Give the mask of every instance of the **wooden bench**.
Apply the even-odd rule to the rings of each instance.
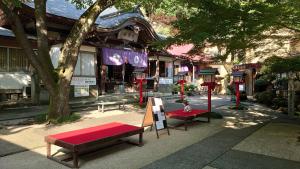
[[[93,127],[87,128],[51,135],[45,136],[45,140],[47,144],[47,158],[55,161],[72,168],[78,168],[78,156],[79,154],[88,150],[94,150],[99,148],[99,146],[109,142],[119,140],[119,139],[139,134],[139,143],[127,142],[140,146],[142,146],[144,128],[120,123],[114,122],[110,123]],[[73,165],[63,160],[59,160],[58,158],[55,158],[55,154],[51,156],[51,146],[52,144],[66,149],[71,152],[73,161]]]
[[[183,108],[178,110],[175,110],[170,112],[166,112],[167,117],[179,120],[183,120],[184,122],[185,131],[187,131],[187,126],[188,122],[190,122],[194,120],[194,119],[203,116],[207,115],[205,116],[208,118],[208,122],[210,122],[210,114],[207,110],[197,109],[192,109],[192,111],[190,112],[184,112]]]
[[[98,112],[100,112],[100,109],[103,114],[104,110],[104,106],[113,105],[118,105],[120,110],[122,105],[123,110],[125,110],[125,106],[126,100],[124,99],[117,101],[101,101],[97,103],[98,105]]]

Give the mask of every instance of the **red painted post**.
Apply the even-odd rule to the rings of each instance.
[[[181,85],[180,96],[181,94],[181,100],[185,99],[184,98],[184,83],[187,81],[183,80],[179,80],[179,84]]]
[[[208,84],[208,112],[211,112],[211,96],[212,84]]]
[[[139,95],[140,99],[139,97],[139,103],[141,107],[143,103],[143,88],[142,90],[143,79],[139,79],[139,86],[140,90],[139,88],[139,93],[140,97]]]
[[[239,107],[240,101],[240,95],[239,86],[239,82],[236,82],[236,109],[240,108]]]

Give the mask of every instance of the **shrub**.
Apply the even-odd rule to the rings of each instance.
[[[264,104],[268,106],[270,106],[274,103],[272,103],[273,99],[271,99],[275,97],[275,94],[272,92],[268,91],[264,91],[259,93],[258,92],[255,96],[256,100],[257,100],[257,102]]]
[[[257,79],[255,82],[255,91],[257,92],[261,92],[265,91],[270,83],[266,80],[264,79]]]
[[[288,105],[288,100],[286,98],[278,97],[276,98],[274,98],[272,102],[273,102],[274,108],[285,107],[289,106]]]
[[[240,100],[243,101],[247,100],[247,95],[245,91],[242,91],[240,94]]]

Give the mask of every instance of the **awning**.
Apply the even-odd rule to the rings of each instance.
[[[103,57],[103,63],[107,65],[121,65],[127,60],[132,66],[137,67],[147,67],[147,53],[145,52],[138,52],[126,50],[117,49],[109,48],[104,48],[102,49]]]

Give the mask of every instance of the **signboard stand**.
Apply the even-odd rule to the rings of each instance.
[[[167,123],[167,121],[162,102],[161,98],[148,98],[148,100],[146,108],[146,112],[144,116],[142,127],[146,127],[151,126],[151,132],[154,125],[155,128],[157,137],[158,138],[159,138],[159,134],[158,131],[163,130],[167,130],[168,135],[170,135],[169,129]]]

